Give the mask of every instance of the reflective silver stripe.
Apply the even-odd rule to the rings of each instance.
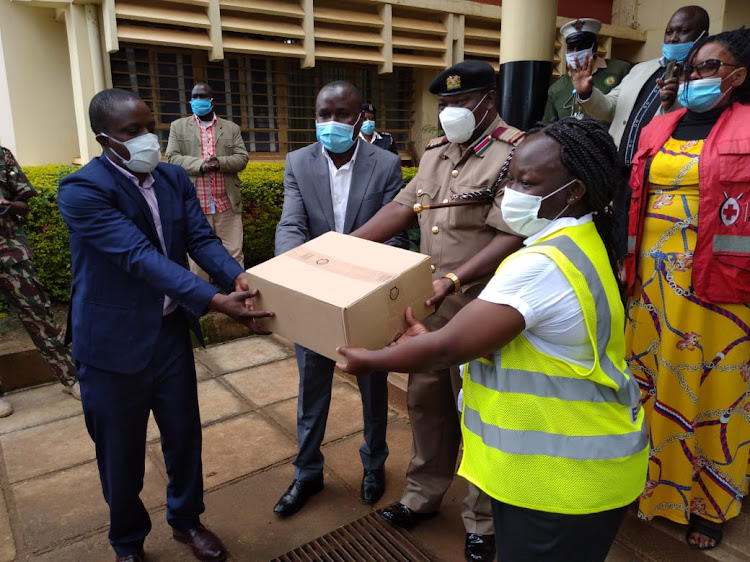
[[[471,381],[489,389],[505,393],[511,393],[529,395],[548,398],[556,398],[566,401],[579,401],[601,403],[620,403],[621,398],[615,389],[603,386],[590,380],[573,378],[561,376],[551,376],[541,373],[531,371],[511,369],[503,369],[504,377],[498,377],[495,368],[476,361],[471,361],[469,369]]]
[[[636,249],[636,245],[637,237],[635,236],[628,236],[627,241],[627,250],[633,253]]]
[[[538,244],[538,246],[551,246],[559,249],[584,277],[590,292],[594,298],[596,314],[596,331],[597,345],[600,365],[603,371],[618,385],[619,389],[616,393],[618,403],[632,407],[640,402],[640,392],[632,375],[628,378],[614,365],[606,352],[610,337],[611,321],[611,313],[605,290],[598,272],[589,258],[569,236],[559,236]]]
[[[715,235],[713,238],[713,250],[721,252],[730,252],[750,255],[750,238],[743,236]]]
[[[632,456],[644,450],[647,444],[647,437],[645,427],[645,416],[640,429],[629,433],[617,435],[573,436],[540,432],[504,429],[483,422],[478,412],[465,404],[463,416],[464,424],[468,430],[479,436],[486,445],[508,454],[527,455],[540,455],[577,460],[605,460]]]

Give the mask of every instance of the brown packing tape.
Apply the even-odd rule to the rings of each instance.
[[[390,273],[342,262],[337,258],[323,253],[310,251],[311,249],[300,246],[285,253],[284,255],[313,267],[324,267],[326,271],[349,278],[378,284],[382,284],[395,279],[397,275]]]

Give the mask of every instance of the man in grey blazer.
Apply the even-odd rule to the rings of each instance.
[[[248,156],[239,126],[231,121],[220,118],[215,114],[212,89],[206,83],[196,83],[192,89],[190,104],[194,114],[172,122],[166,152],[167,161],[185,169],[194,185],[203,211],[215,235],[220,238],[224,247],[244,269],[240,181],[238,174],[247,166]],[[191,272],[208,281],[208,275],[191,259],[189,263]]]
[[[403,185],[399,157],[359,139],[359,132],[363,116],[359,91],[349,82],[337,81],[325,85],[318,94],[315,109],[317,142],[287,155],[284,179],[284,201],[281,219],[277,227],[275,249],[277,256],[328,231],[348,233],[362,226],[383,206],[391,201]],[[297,420],[298,444],[294,480],[273,509],[277,515],[286,516],[297,512],[311,496],[323,488],[323,457],[320,448],[324,435],[330,404],[334,365],[334,361],[296,344],[295,349],[300,376]],[[364,473],[361,489],[361,500],[372,505],[383,495],[385,484],[384,463],[388,454],[386,439],[387,409],[387,373],[382,372],[358,379],[363,408],[365,441],[360,450]],[[404,234],[389,240],[388,244],[406,248],[409,242]]]

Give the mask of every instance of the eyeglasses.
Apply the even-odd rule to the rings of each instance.
[[[725,66],[739,68],[741,65],[726,63],[717,59],[707,59],[699,63],[688,67],[683,70],[683,75],[689,70],[695,70],[700,78],[706,78],[714,76],[716,74],[720,67]]]

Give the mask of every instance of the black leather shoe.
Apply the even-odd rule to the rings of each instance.
[[[383,495],[385,488],[385,474],[383,469],[376,469],[374,470],[365,470],[361,486],[361,499],[364,503],[372,505],[378,501]]]
[[[322,473],[313,480],[305,481],[294,479],[290,486],[277,503],[274,508],[274,513],[281,516],[287,516],[295,513],[300,510],[311,496],[321,491],[324,486],[323,474]]]
[[[473,533],[467,533],[465,548],[465,558],[467,562],[492,562],[496,556],[495,535],[484,535]]]
[[[401,503],[397,503],[387,508],[381,513],[381,517],[390,524],[401,527],[405,529],[411,529],[419,523],[435,516],[438,511],[424,513],[412,511],[409,507]]]
[[[184,531],[173,528],[173,538],[179,542],[187,544],[190,548],[195,558],[203,562],[222,562],[226,560],[227,552],[224,546],[220,540],[214,533],[207,529],[200,523],[197,527]]]
[[[141,549],[140,552],[132,554],[124,555],[116,555],[115,562],[144,562],[145,558],[145,553],[143,549]]]

